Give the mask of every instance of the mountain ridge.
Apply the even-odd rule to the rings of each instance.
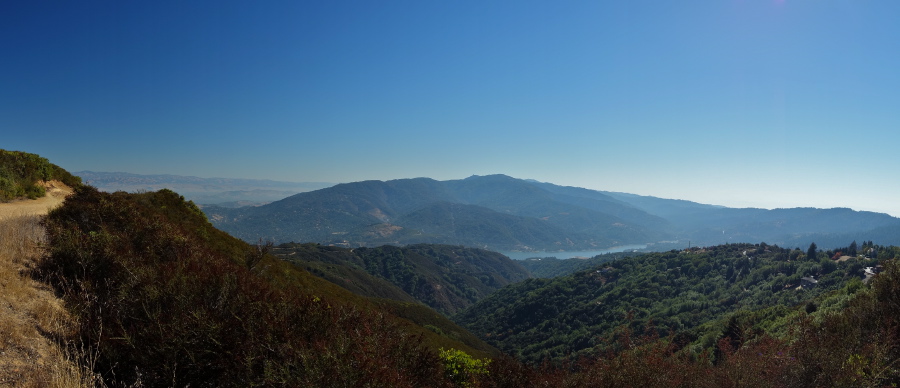
[[[802,247],[820,237],[839,244],[846,240],[827,236],[863,235],[876,230],[890,238],[892,229],[900,227],[900,220],[887,214],[840,208],[827,209],[811,208],[772,209],[734,208],[624,193],[607,192],[514,178],[500,174],[482,176],[474,175],[463,179],[440,181],[429,178],[413,178],[384,181],[372,180],[339,184],[332,187],[297,194],[260,207],[232,209],[208,205],[204,210],[215,225],[245,240],[271,239],[277,242],[315,242],[349,247],[425,243],[457,244],[503,251],[557,251],[598,249],[625,244],[644,244],[671,241],[684,245],[711,245],[742,242],[764,242]],[[899,236],[879,243],[900,244]]]
[[[244,208],[233,210],[211,207],[205,209],[213,223],[241,238],[252,241],[261,237],[270,238],[278,242],[301,242],[310,241],[348,246],[368,246],[385,244],[442,243],[506,250],[602,248],[619,244],[642,243],[659,238],[669,237],[667,233],[644,227],[640,223],[559,200],[560,196],[527,182],[501,175],[471,177],[461,180],[439,181],[428,178],[420,178],[384,181],[368,181],[340,184],[333,187],[295,195],[257,208]],[[431,235],[421,229],[429,222],[439,229],[469,232],[475,228],[497,236],[480,235],[470,241]],[[374,225],[379,225],[412,230],[379,237],[363,232]],[[623,210],[622,214],[640,214],[645,220],[654,218],[637,210]],[[416,217],[428,209],[432,210],[434,217]],[[609,206],[623,208],[629,206],[610,202]],[[660,218],[656,223],[665,224]]]

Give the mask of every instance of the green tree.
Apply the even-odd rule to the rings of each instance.
[[[481,360],[473,358],[465,352],[455,349],[445,349],[441,348],[439,356],[444,366],[444,375],[458,387],[472,387],[477,381],[478,375],[488,375],[487,367],[491,360],[487,359]]]
[[[807,260],[812,260],[816,258],[817,254],[817,249],[818,249],[815,243],[813,242],[812,242],[809,247],[807,251]]]

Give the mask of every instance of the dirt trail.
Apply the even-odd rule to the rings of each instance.
[[[0,203],[0,219],[6,218],[12,216],[37,215],[46,215],[50,209],[60,206],[68,195],[72,194],[73,190],[67,186],[58,181],[49,181],[43,184],[48,195],[35,200],[22,199],[7,203]]]
[[[40,243],[46,243],[46,234],[39,220],[51,209],[62,204],[66,196],[72,193],[72,189],[58,182],[45,182],[47,196],[34,200],[22,200],[0,204],[0,387],[84,387],[90,385],[89,380],[79,367],[47,336],[65,338],[70,330],[71,323],[62,301],[56,297],[50,287],[35,280],[28,276],[28,270],[41,255]]]

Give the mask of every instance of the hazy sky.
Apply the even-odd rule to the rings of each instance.
[[[496,173],[560,184],[742,207],[848,207],[900,215],[900,22],[900,2],[895,0],[547,1],[291,1],[11,1],[0,4],[0,148],[35,152],[70,170],[118,171],[221,177],[338,182],[427,176],[441,180]]]

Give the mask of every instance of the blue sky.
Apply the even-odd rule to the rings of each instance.
[[[729,0],[719,1],[413,1],[161,1],[157,2],[61,1],[4,2],[0,13],[0,148],[39,153],[71,171],[83,170],[328,182],[424,177],[444,180],[497,173],[560,184],[742,207],[848,207],[899,215],[900,131],[900,1]]]

